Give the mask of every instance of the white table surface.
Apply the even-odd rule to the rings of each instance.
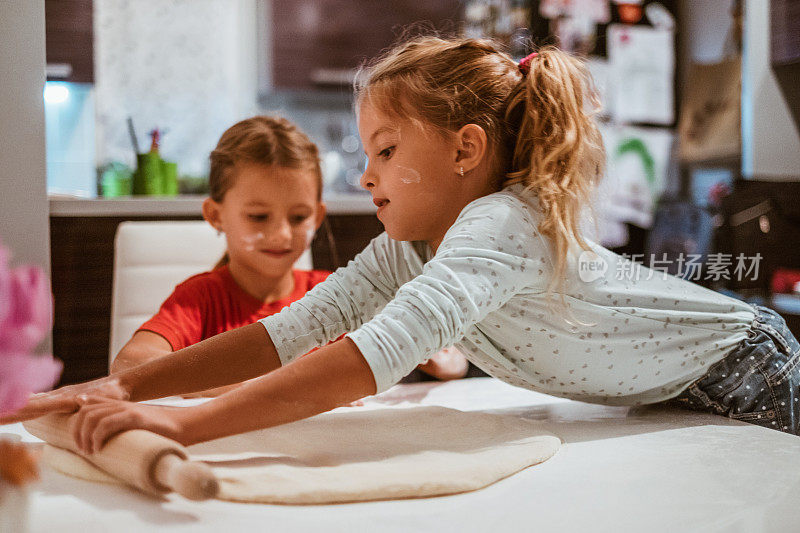
[[[451,382],[402,385],[366,401],[366,407],[438,405],[465,410],[486,410],[516,414],[541,422],[543,427],[561,437],[565,444],[552,459],[475,492],[434,498],[316,506],[288,506],[234,503],[221,501],[193,502],[174,495],[161,502],[126,488],[74,480],[43,467],[41,480],[31,491],[30,527],[33,532],[213,531],[332,532],[372,531],[501,532],[507,531],[612,532],[656,532],[800,531],[800,437],[701,413],[667,409],[606,407],[564,400],[512,387],[488,377]],[[0,433],[21,435],[24,441],[39,442],[18,424],[0,427]]]

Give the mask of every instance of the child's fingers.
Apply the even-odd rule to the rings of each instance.
[[[74,417],[72,421],[73,427],[72,426],[73,439],[77,448],[83,452],[88,454],[90,450],[90,437],[98,423],[104,417],[117,411],[117,406],[109,401],[104,403],[89,404],[82,407]]]
[[[77,397],[83,395],[90,397],[102,397],[106,399],[125,400],[129,397],[129,393],[121,386],[119,380],[115,378],[74,385],[70,385],[52,391],[32,394],[24,407],[11,413],[0,413],[0,425],[15,423],[40,417],[54,412],[68,413],[77,411],[81,404]]]
[[[15,423],[37,418],[44,415],[57,412],[67,413],[74,412],[78,409],[79,405],[74,397],[52,394],[54,395],[37,395],[30,400],[26,406],[12,413],[0,414],[0,425]]]
[[[87,394],[80,394],[75,398],[80,408],[74,418],[73,423],[73,439],[78,449],[86,453],[90,450],[89,437],[86,429],[87,425],[91,425],[93,420],[106,415],[114,411],[114,404],[118,400],[111,400],[107,397]]]
[[[90,405],[80,409],[70,420],[72,437],[77,449],[81,452],[83,450],[82,437],[82,433],[83,421],[87,415],[92,410]]]
[[[124,411],[120,411],[108,414],[99,421],[88,436],[87,447],[88,453],[97,453],[101,449],[108,439],[121,432],[131,427],[131,413]]]

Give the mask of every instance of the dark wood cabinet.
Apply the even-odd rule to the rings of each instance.
[[[795,123],[800,129],[800,0],[771,0],[770,7],[770,54],[772,68]]]
[[[117,227],[122,222],[128,220],[200,220],[199,216],[120,217],[92,216],[76,217],[52,216],[50,220],[52,287],[54,302],[53,354],[65,363],[60,385],[66,385],[107,375],[112,293],[114,239]],[[383,231],[382,225],[373,214],[359,215],[329,215],[328,220],[330,233],[323,226],[312,243],[312,255],[315,269],[330,270],[343,266],[367,245],[369,241]]]
[[[93,11],[93,0],[45,0],[46,52],[46,59],[48,67],[48,80],[59,80],[75,82],[94,83]]]
[[[458,0],[395,0],[391,2],[370,0],[272,0],[272,32],[273,82],[277,89],[316,88],[349,84],[356,69],[364,59],[371,58],[392,44],[406,27],[414,23],[420,23],[444,31],[455,31],[462,17],[462,3]]]
[[[793,62],[800,62],[800,0],[771,0],[770,7],[770,43],[771,61],[774,66]]]

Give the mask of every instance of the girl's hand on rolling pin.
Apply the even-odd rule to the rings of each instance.
[[[40,417],[47,414],[56,412],[69,413],[77,411],[81,405],[79,396],[90,394],[94,396],[120,400],[128,398],[129,394],[115,377],[107,377],[80,384],[66,386],[49,392],[31,395],[26,406],[12,413],[6,414],[0,414],[0,425],[13,423]]]
[[[88,454],[98,452],[108,439],[121,432],[136,429],[147,430],[177,441],[182,442],[183,428],[182,415],[188,408],[174,408],[142,404],[120,400],[114,400],[100,396],[87,395],[80,398],[82,404],[72,421],[72,432],[77,448]]]

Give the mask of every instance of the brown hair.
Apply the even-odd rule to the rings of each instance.
[[[548,284],[548,294],[563,287],[570,241],[575,241],[584,249],[589,249],[581,234],[578,218],[603,170],[604,155],[601,137],[592,116],[598,106],[587,70],[580,60],[554,47],[543,47],[532,61],[528,75],[521,74],[517,63],[490,40],[420,36],[396,46],[360,72],[355,84],[357,106],[366,102],[390,116],[408,118],[422,126],[432,127],[446,137],[467,124],[477,124],[485,130],[490,144],[489,156],[497,179],[497,188],[514,183],[524,183],[527,192],[536,196],[544,215],[537,229],[551,240],[556,260],[554,275]],[[586,103],[596,104],[592,110]]]
[[[308,169],[315,175],[318,187],[317,201],[322,199],[322,176],[318,148],[298,127],[285,118],[273,116],[255,116],[236,123],[224,132],[210,156],[209,195],[215,202],[222,202],[226,193],[235,184],[233,169],[238,162],[249,162],[295,169]],[[227,252],[214,268],[226,265],[229,259]]]

